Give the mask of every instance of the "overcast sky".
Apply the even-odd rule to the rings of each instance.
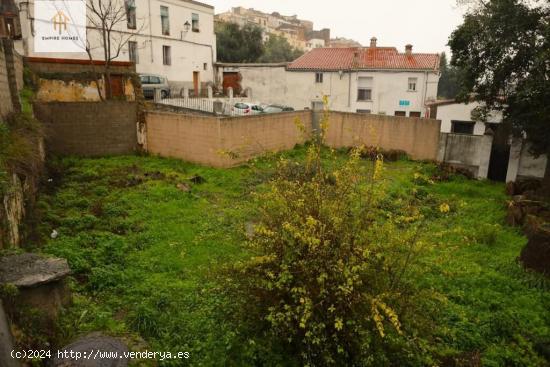
[[[372,36],[377,36],[379,46],[393,46],[401,50],[408,43],[412,43],[416,52],[449,52],[447,45],[449,35],[462,21],[463,9],[458,7],[455,0],[333,0],[329,1],[309,0],[203,0],[203,2],[213,5],[217,14],[228,10],[232,7],[240,6],[249,7],[269,13],[276,11],[285,15],[292,15],[297,14],[299,18],[313,21],[315,29],[330,28],[332,37],[341,37],[352,38],[367,46]]]

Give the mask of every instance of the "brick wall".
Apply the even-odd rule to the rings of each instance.
[[[377,115],[340,112],[331,112],[328,132],[326,141],[328,145],[335,148],[363,145],[376,146],[386,150],[396,149],[405,151],[414,159],[436,160],[438,155],[440,126],[440,120]]]
[[[37,118],[44,123],[46,134],[46,151],[56,154],[88,156],[101,156],[133,153],[137,147],[137,135],[136,130],[138,106],[136,102],[116,101],[106,102],[52,102],[48,103],[36,102],[34,106],[34,111]]]
[[[301,135],[295,125],[295,121],[298,117],[306,126],[311,127],[311,113],[306,111],[245,117],[223,118],[211,116],[198,116],[155,111],[148,111],[146,115],[146,122],[147,150],[152,153],[167,157],[173,157],[197,163],[219,167],[228,167],[233,166],[270,151],[278,151],[293,148],[295,144],[302,143],[308,138]]]

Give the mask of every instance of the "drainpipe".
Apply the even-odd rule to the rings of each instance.
[[[153,43],[152,28],[152,24],[151,5],[151,0],[148,0],[148,4],[149,20],[149,39],[150,45],[151,59],[151,63],[154,63],[154,56]]]
[[[349,74],[348,93],[348,108],[351,108],[351,82],[352,74],[350,70]]]
[[[424,116],[426,116],[426,99],[427,95],[428,79],[428,71],[425,71],[425,83],[423,97],[422,105],[424,110]]]

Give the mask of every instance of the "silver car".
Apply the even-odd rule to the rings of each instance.
[[[240,102],[236,102],[232,107],[232,115],[245,115],[243,116],[259,114],[263,112],[263,110],[260,106],[260,105],[254,103]]]
[[[158,75],[140,74],[140,78],[142,87],[143,94],[145,98],[154,98],[155,92],[156,89],[160,89],[160,95],[162,99],[170,97],[170,89],[166,78]]]

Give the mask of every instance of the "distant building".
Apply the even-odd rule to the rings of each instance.
[[[248,24],[254,25],[261,28],[264,34],[264,40],[267,40],[271,34],[279,35],[285,38],[292,46],[301,50],[308,50],[312,48],[308,44],[311,39],[323,39],[326,46],[330,40],[330,29],[323,29],[319,31],[314,31],[314,25],[312,21],[299,19],[296,15],[288,16],[275,12],[270,14],[259,11],[252,8],[234,7],[229,11],[216,15],[216,21],[235,23],[242,27]],[[313,42],[318,45],[318,41]]]
[[[325,41],[324,39],[320,39],[315,38],[308,40],[306,43],[306,51],[310,51],[315,48],[321,48],[325,47]]]
[[[441,100],[429,103],[430,113],[430,118],[441,120],[441,132],[439,160],[457,166],[468,169],[478,178],[483,179],[487,178],[497,181],[509,182],[525,178],[543,178],[546,169],[547,159],[545,155],[535,158],[529,152],[529,145],[524,139],[513,137],[508,124],[502,124],[503,116],[501,111],[491,111],[484,121],[478,121],[476,110],[483,105],[476,101],[464,103],[453,100]]]
[[[13,0],[2,0],[0,3],[0,37],[12,38],[17,40],[21,38],[21,30],[18,13],[18,9]]]
[[[284,104],[299,109],[319,107],[324,95],[328,97],[330,110],[414,117],[429,117],[428,102],[436,100],[439,77],[439,54],[412,53],[412,45],[407,45],[403,53],[392,47],[379,47],[374,37],[369,47],[339,48],[314,48],[293,62],[286,64],[218,64],[218,81],[238,73],[242,89],[250,88],[254,99],[259,102]]]
[[[132,34],[130,40],[121,51],[115,61],[126,61],[135,62],[137,73],[159,75],[167,78],[171,86],[178,88],[187,87],[199,94],[207,83],[212,83],[214,76],[213,65],[216,60],[216,37],[214,31],[214,7],[194,0],[114,0],[116,6],[122,6],[126,12],[125,19],[115,26],[113,39],[125,35]],[[21,22],[22,40],[17,46],[19,52],[28,57],[75,59],[88,59],[86,52],[74,53],[35,52],[34,47],[35,26],[34,3],[22,0],[15,0],[19,8],[18,12]],[[104,60],[99,31],[88,22],[87,31],[87,38],[90,43],[94,60]]]
[[[337,48],[362,47],[362,45],[358,42],[354,40],[341,37],[339,38],[330,39],[330,47]]]

